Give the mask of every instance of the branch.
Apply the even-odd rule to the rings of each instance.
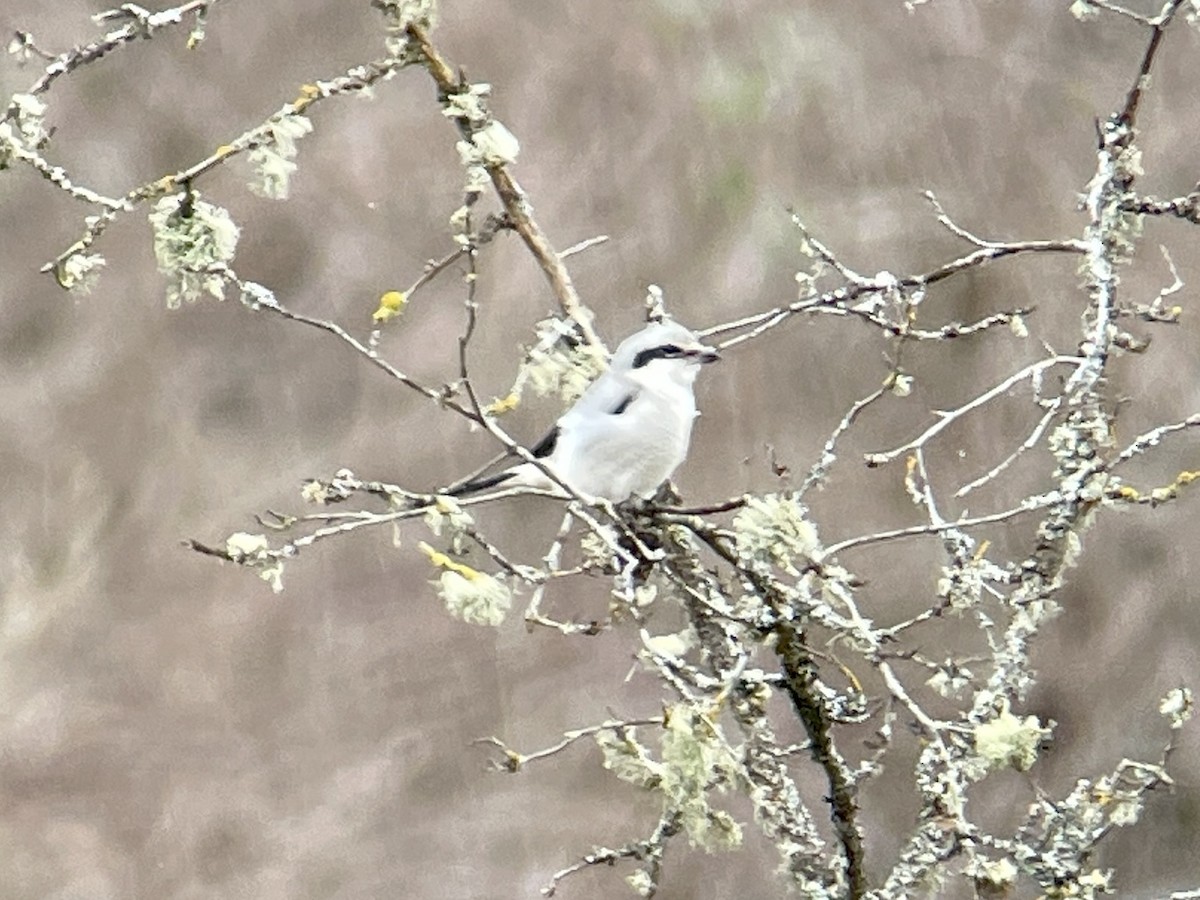
[[[1055,356],[1025,367],[967,403],[950,411],[937,411],[940,420],[912,440],[892,450],[865,454],[865,460],[868,466],[875,467],[889,462],[909,451],[921,448],[949,425],[968,413],[1005,394],[1012,387],[1027,378],[1037,378],[1047,369],[1061,364],[1074,366],[1078,369],[1086,361],[1077,357]]]
[[[603,343],[592,327],[589,315],[586,311],[560,255],[554,251],[547,237],[532,216],[531,207],[522,188],[504,165],[490,162],[486,168],[507,215],[537,261],[547,279],[564,314],[573,320],[589,344],[603,350]],[[406,26],[406,34],[424,59],[426,68],[437,86],[442,101],[467,89],[469,85],[452,70],[433,45],[424,28],[414,22]],[[473,137],[471,128],[465,119],[455,117],[460,131],[468,141]]]
[[[832,557],[841,552],[853,548],[913,536],[940,534],[950,530],[968,528],[1008,520],[1027,513],[1048,508],[1058,500],[1057,494],[1052,493],[1026,499],[1021,505],[1004,511],[937,524],[910,526],[846,539],[831,545],[825,549],[825,557]]]
[[[1157,427],[1139,436],[1127,447],[1119,453],[1115,460],[1110,464],[1111,469],[1157,446],[1166,436],[1193,428],[1200,427],[1200,414],[1195,414],[1179,422]]]
[[[544,749],[528,753],[521,753],[513,750],[503,741],[495,736],[477,739],[474,743],[496,747],[502,755],[502,761],[492,761],[491,765],[494,770],[513,773],[521,771],[526,764],[551,757],[561,752],[582,738],[593,736],[604,731],[618,732],[633,727],[652,725],[662,725],[664,721],[662,715],[648,718],[629,720],[608,720],[602,723],[565,732],[562,740]]]
[[[220,0],[192,0],[179,6],[153,13],[141,9],[132,4],[126,4],[122,9],[133,21],[81,47],[76,47],[57,56],[45,69],[42,75],[26,93],[37,95],[48,91],[58,78],[99,59],[114,50],[137,39],[151,37],[155,31],[166,26],[180,24],[185,16],[191,13],[203,14]],[[5,118],[12,118],[16,113],[15,104],[9,106]],[[114,17],[110,13],[98,15],[97,19]]]
[[[1135,125],[1136,114],[1145,88],[1148,84],[1151,71],[1164,34],[1185,0],[1168,0],[1157,18],[1143,22],[1152,27],[1152,34],[1143,56],[1139,71],[1133,85],[1128,94],[1123,108],[1116,118],[1121,123],[1131,128]]]
[[[892,323],[866,310],[852,309],[846,304],[897,289],[915,289],[939,282],[958,273],[993,260],[1033,253],[1085,253],[1087,248],[1085,241],[1073,240],[1011,242],[984,247],[921,274],[872,279],[842,287],[812,297],[806,296],[792,303],[709,327],[698,332],[701,338],[747,328],[752,331],[726,340],[719,345],[719,349],[726,349],[757,337],[799,313],[822,312],[858,316],[896,335],[918,340],[943,340],[972,334],[1000,324],[1008,324],[1013,318],[1029,313],[1029,308],[993,314],[978,322],[967,324],[951,323],[935,331],[917,329]]]
[[[611,866],[622,859],[646,860],[648,865],[645,871],[648,881],[639,892],[643,897],[652,898],[657,892],[663,854],[667,841],[677,833],[679,826],[679,814],[668,810],[663,815],[654,831],[648,839],[627,844],[615,849],[599,848],[581,858],[578,862],[555,873],[549,883],[540,890],[544,897],[555,897],[559,882],[571,875],[590,867],[601,865]]]
[[[188,168],[133,188],[116,200],[97,199],[103,210],[88,219],[82,237],[53,259],[42,266],[40,272],[54,272],[60,284],[64,286],[63,267],[69,257],[89,249],[119,215],[134,210],[138,205],[188,186],[196,179],[237,156],[254,149],[270,139],[272,126],[281,115],[300,114],[314,104],[331,97],[364,90],[380,80],[388,78],[407,62],[396,59],[386,59],[353,67],[341,75],[327,81],[317,80],[301,87],[300,96],[262,123],[223,145],[207,157]],[[71,194],[87,200],[77,187]],[[67,184],[54,182],[65,190]]]

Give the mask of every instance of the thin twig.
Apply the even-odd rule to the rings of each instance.
[[[986,472],[959,488],[953,496],[961,498],[986,484],[1000,475],[1025,452],[1037,445],[1046,430],[1058,412],[1062,401],[1060,397],[1049,401],[1047,410],[1024,441],[1001,461]]]
[[[1186,0],[1168,0],[1157,18],[1143,22],[1152,27],[1151,38],[1145,50],[1137,76],[1128,94],[1123,108],[1116,118],[1130,128],[1135,125],[1137,111],[1165,32]]]
[[[891,450],[865,454],[866,463],[872,467],[885,464],[912,450],[920,448],[947,427],[970,412],[1007,393],[1010,388],[1028,378],[1035,378],[1047,369],[1056,365],[1070,365],[1078,368],[1086,361],[1078,357],[1064,356],[1055,356],[1027,366],[1006,378],[972,400],[952,410],[938,412],[939,421],[908,442]]]
[[[810,488],[824,480],[831,466],[837,458],[834,452],[838,441],[849,429],[864,410],[889,392],[889,388],[884,386],[857,400],[842,418],[823,446],[819,461],[813,465],[805,479],[796,492],[797,498],[802,498]]]
[[[99,59],[122,46],[141,38],[148,37],[161,27],[180,24],[185,16],[191,13],[205,12],[220,0],[192,0],[178,6],[140,17],[92,42],[60,54],[47,66],[39,79],[26,93],[36,95],[46,92],[58,78]],[[14,107],[10,105],[5,118],[15,115]]]
[[[563,739],[548,747],[528,753],[523,753],[512,750],[504,741],[495,736],[477,739],[474,743],[493,746],[502,754],[502,762],[493,761],[491,765],[494,770],[515,773],[521,771],[526,764],[554,756],[581,739],[595,735],[605,731],[621,731],[634,727],[654,725],[663,725],[664,719],[660,716],[628,720],[610,720],[594,725],[563,732]]]
[[[1200,414],[1194,414],[1181,421],[1157,427],[1140,435],[1123,450],[1117,456],[1110,465],[1110,469],[1115,467],[1156,446],[1168,435],[1193,428],[1200,427]]]
[[[553,249],[548,238],[531,214],[531,208],[523,190],[504,165],[491,163],[486,168],[508,216],[538,263],[549,282],[563,313],[573,320],[588,343],[601,350],[605,346],[592,327],[589,315],[586,311],[560,255]],[[443,97],[449,97],[462,91],[466,86],[433,45],[425,29],[415,23],[407,25],[406,33],[425,60],[425,65]],[[463,119],[455,118],[460,131],[469,141],[472,137],[470,125]]]
[[[1060,500],[1056,492],[1028,498],[1018,506],[1001,512],[949,521],[942,524],[913,526],[883,531],[842,540],[825,548],[825,557],[832,557],[848,549],[908,537],[943,533],[948,530],[969,528],[1008,520],[1035,511],[1048,508]]]
[[[185,169],[131,189],[111,204],[101,204],[102,210],[87,221],[83,235],[64,251],[41,267],[39,271],[58,273],[60,285],[62,267],[68,258],[90,248],[117,216],[131,211],[140,204],[191,185],[196,179],[236,156],[254,149],[270,139],[273,123],[282,115],[303,113],[311,105],[334,96],[363,91],[378,81],[389,77],[406,64],[403,60],[387,59],[356,66],[328,81],[318,80],[302,86],[300,96],[262,123],[220,147],[206,158]]]

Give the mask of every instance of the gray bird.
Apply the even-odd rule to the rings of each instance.
[[[693,421],[698,414],[693,385],[702,365],[720,359],[716,350],[701,343],[694,333],[670,320],[651,324],[624,340],[613,355],[608,370],[592,383],[544,439],[530,451],[579,495],[619,502],[634,496],[649,499],[686,458]],[[450,491],[457,496],[493,487],[524,485],[553,489],[555,484],[533,463],[522,463],[499,473],[474,479]]]

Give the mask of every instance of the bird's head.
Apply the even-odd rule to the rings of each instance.
[[[611,370],[651,387],[657,384],[671,383],[690,386],[698,373],[701,365],[716,361],[720,358],[716,350],[702,343],[695,334],[677,323],[668,320],[650,324],[621,343],[612,357]]]

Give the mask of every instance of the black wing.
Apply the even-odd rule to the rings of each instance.
[[[560,426],[556,425],[542,439],[530,448],[530,452],[535,458],[544,459],[552,454],[557,444],[561,431]],[[622,398],[616,406],[609,411],[611,415],[619,415],[625,412],[637,395],[636,391],[629,394]]]
[[[542,459],[549,457],[552,453],[557,443],[560,431],[559,427],[556,425],[551,431],[536,444],[530,448],[530,452],[535,458]]]
[[[614,408],[610,410],[610,415],[620,415],[624,413],[638,394],[635,392],[631,392],[623,398],[621,400]]]

